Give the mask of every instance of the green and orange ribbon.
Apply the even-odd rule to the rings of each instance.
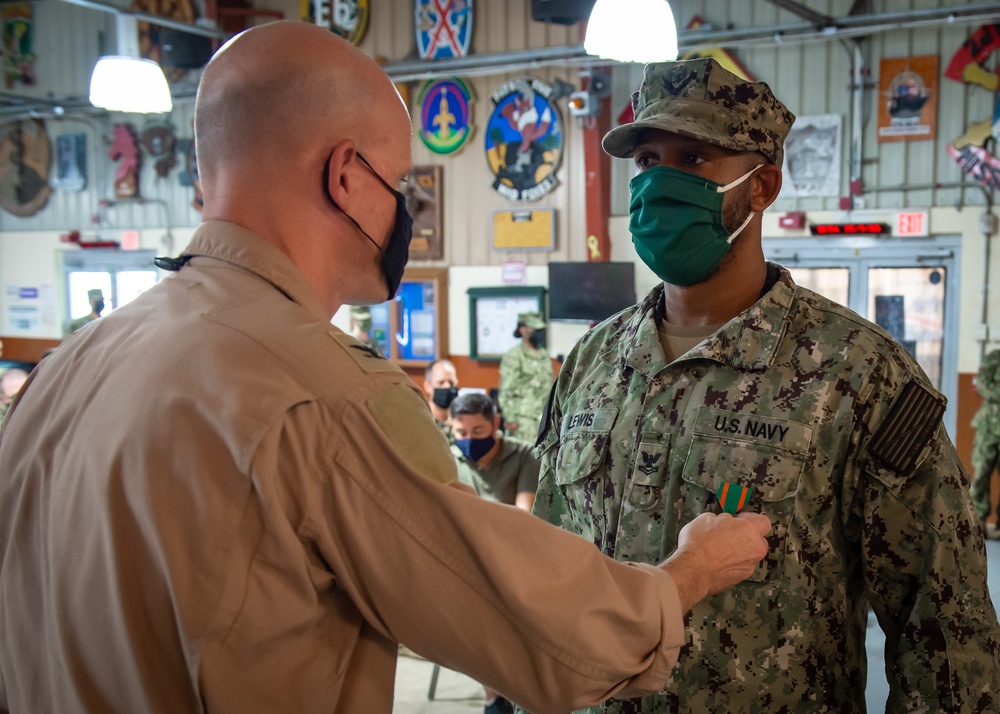
[[[719,488],[717,494],[718,500],[722,508],[723,512],[734,515],[740,512],[748,502],[754,488],[747,486],[743,486],[737,483],[723,482]]]

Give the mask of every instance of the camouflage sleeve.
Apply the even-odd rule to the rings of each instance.
[[[501,411],[509,416],[517,410],[517,400],[520,394],[518,389],[521,379],[523,370],[520,358],[520,352],[516,347],[504,354],[500,366],[500,378],[498,400]]]
[[[855,506],[858,522],[863,572],[870,602],[886,635],[886,661],[890,692],[886,712],[968,712],[1000,711],[1000,694],[995,687],[1000,678],[1000,630],[987,588],[985,548],[980,524],[969,499],[966,474],[938,416],[925,446],[915,445],[920,458],[901,467],[890,458],[877,458],[868,453],[863,457]]]
[[[575,360],[575,346],[564,363],[550,391],[548,400],[542,414],[534,452],[539,461],[538,485],[532,513],[550,523],[568,530],[573,530],[568,519],[568,509],[563,492],[559,487],[554,478],[558,448],[561,419],[561,396],[570,380]]]
[[[976,382],[978,393],[987,401],[1000,403],[1000,349],[989,352],[982,360]]]

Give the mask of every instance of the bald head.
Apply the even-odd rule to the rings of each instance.
[[[209,202],[216,179],[230,167],[241,166],[251,162],[269,173],[276,173],[320,145],[326,153],[339,139],[360,137],[382,113],[392,113],[397,120],[407,113],[392,83],[376,63],[351,44],[332,33],[314,25],[298,22],[276,22],[243,32],[224,45],[206,67],[199,87],[195,110],[195,134],[199,170]],[[259,158],[262,153],[279,159],[279,163],[266,165]]]
[[[385,299],[386,283],[379,266],[394,225],[397,203],[392,189],[411,169],[411,125],[408,112],[390,79],[373,60],[336,34],[304,22],[276,22],[242,32],[218,51],[203,73],[195,105],[195,141],[204,198],[204,219],[237,223],[278,246],[300,269],[332,316],[341,304],[367,304]]]

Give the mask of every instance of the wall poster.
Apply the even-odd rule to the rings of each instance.
[[[880,63],[877,137],[879,142],[886,142],[910,140],[934,140],[936,135],[939,59],[937,55],[882,59]]]

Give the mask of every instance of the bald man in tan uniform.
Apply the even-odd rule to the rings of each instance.
[[[394,187],[410,170],[410,120],[389,79],[363,54],[332,34],[304,23],[277,23],[243,33],[219,52],[204,72],[196,104],[195,131],[205,198],[204,222],[180,257],[162,264],[178,271],[130,304],[70,338],[34,372],[0,432],[0,712],[390,712],[397,643],[488,684],[538,714],[565,711],[616,695],[657,691],[666,683],[684,637],[682,614],[701,598],[743,580],[766,551],[767,518],[703,517],[682,534],[678,550],[661,566],[616,564],[583,539],[553,528],[517,509],[488,503],[455,484],[455,464],[420,392],[400,370],[329,324],[340,305],[378,302],[395,290],[410,238]]]

